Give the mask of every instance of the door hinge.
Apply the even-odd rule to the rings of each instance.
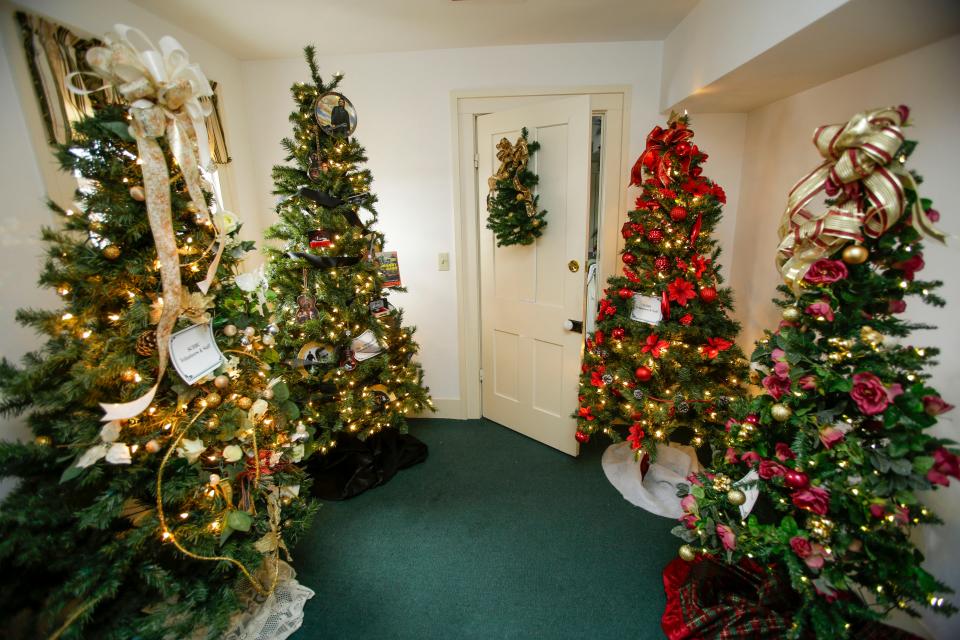
[[[483,369],[480,369],[479,372],[479,381],[482,383],[484,380],[484,373]]]
[[[474,166],[475,168],[479,168],[479,155],[475,153],[474,156],[473,160]]]

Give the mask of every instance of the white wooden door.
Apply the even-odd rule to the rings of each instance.
[[[576,424],[571,415],[576,406],[583,335],[564,328],[567,320],[583,321],[585,269],[589,206],[591,118],[590,97],[585,94],[477,117],[478,181],[481,218],[480,250],[481,276],[482,410],[483,416],[566,453],[577,456],[580,448],[574,437]],[[493,233],[485,228],[487,179],[497,169],[496,144],[503,136],[514,142],[524,126],[529,130],[529,138],[542,144],[529,165],[539,177],[539,206],[547,211],[545,233],[530,246],[496,247]],[[575,261],[580,267],[575,272],[568,267]]]

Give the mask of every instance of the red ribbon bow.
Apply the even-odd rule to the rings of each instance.
[[[656,125],[648,135],[646,142],[646,148],[636,162],[631,171],[631,185],[642,185],[642,173],[645,166],[657,179],[663,187],[670,183],[669,171],[674,157],[680,158],[684,173],[688,170],[693,154],[688,150],[683,154],[677,153],[675,147],[693,137],[693,132],[686,127],[681,121],[673,122],[666,130]]]

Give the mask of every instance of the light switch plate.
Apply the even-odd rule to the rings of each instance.
[[[443,252],[438,254],[438,271],[449,271],[450,267],[449,257],[449,253]]]

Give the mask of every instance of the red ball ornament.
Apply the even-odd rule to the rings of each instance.
[[[679,142],[675,147],[675,151],[678,156],[682,157],[686,157],[691,152],[691,147],[689,143],[685,142]]]
[[[589,442],[590,438],[590,434],[578,430],[575,434],[575,438],[579,443],[584,444]]]
[[[786,485],[790,488],[796,490],[803,489],[809,486],[809,477],[805,473],[790,469],[786,471],[784,478]]]
[[[700,296],[703,301],[708,303],[712,303],[716,301],[717,297],[717,292],[715,288],[711,287],[704,287],[700,289]]]
[[[642,382],[649,381],[652,375],[652,371],[646,366],[641,366],[636,369],[635,374],[636,378]]]
[[[627,222],[622,226],[621,233],[624,239],[628,239],[634,235],[634,230],[631,222]]]
[[[625,335],[625,330],[621,327],[617,327],[611,330],[611,337],[616,340],[622,340]]]
[[[634,294],[634,292],[628,288],[624,287],[618,291],[618,296],[622,299],[627,299],[631,298]]]
[[[635,264],[636,260],[636,256],[629,252],[625,252],[621,258],[624,264],[631,265]]]
[[[670,214],[671,219],[676,222],[680,222],[686,219],[688,214],[686,209],[680,206],[676,206],[671,209]]]
[[[655,228],[648,231],[647,236],[648,241],[655,243],[660,243],[663,239],[663,231]]]
[[[669,268],[670,261],[667,257],[663,256],[658,256],[654,262],[654,266],[657,271],[664,271]]]

